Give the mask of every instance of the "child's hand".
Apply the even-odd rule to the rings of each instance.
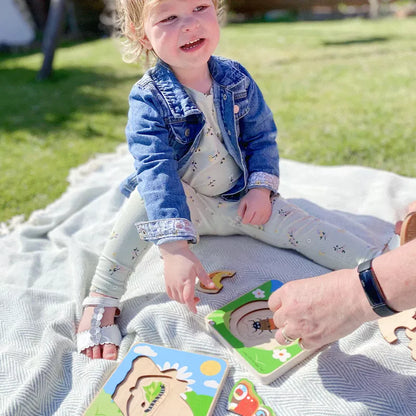
[[[182,240],[161,244],[159,248],[161,255],[164,261],[164,271],[166,290],[169,297],[183,304],[186,304],[193,313],[197,313],[196,306],[200,299],[194,296],[195,280],[198,277],[202,284],[210,288],[214,288],[215,284],[211,280],[197,257],[188,247],[187,241]]]
[[[240,203],[238,210],[238,214],[241,218],[243,224],[261,225],[265,224],[269,219],[271,215],[272,210],[272,206],[270,198],[270,190],[263,188],[253,188],[243,197]]]

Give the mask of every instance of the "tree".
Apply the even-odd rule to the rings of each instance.
[[[42,43],[42,49],[44,56],[43,63],[38,75],[38,79],[42,80],[48,78],[52,72],[52,65],[56,47],[62,30],[66,7],[66,0],[51,0]]]

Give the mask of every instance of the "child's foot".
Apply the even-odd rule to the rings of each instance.
[[[84,301],[85,308],[79,324],[77,335],[78,350],[89,358],[94,359],[101,358],[111,360],[116,360],[118,353],[118,346],[120,343],[121,337],[119,329],[114,323],[114,319],[118,311],[118,300],[96,293],[91,293],[89,297]]]

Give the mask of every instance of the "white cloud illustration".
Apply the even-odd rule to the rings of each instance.
[[[156,357],[157,355],[157,354],[151,347],[147,346],[137,346],[134,350],[135,353],[137,354],[146,356],[151,357]]]
[[[208,380],[204,382],[204,386],[211,388],[217,389],[219,387],[219,383],[217,381],[213,380]]]

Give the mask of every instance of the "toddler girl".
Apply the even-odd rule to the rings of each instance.
[[[101,256],[92,282],[90,295],[84,302],[85,309],[79,326],[78,349],[89,357],[115,359],[121,336],[114,319],[128,276],[151,243],[158,245],[164,264],[164,274],[167,294],[170,298],[186,305],[194,313],[199,299],[193,294],[197,276],[203,285],[213,287],[200,261],[190,249],[190,244],[197,243],[198,235],[221,235],[244,234],[278,247],[294,249],[316,262],[332,269],[354,267],[362,261],[376,256],[380,251],[351,234],[311,216],[279,196],[279,159],[276,141],[276,128],[272,115],[258,87],[246,69],[234,61],[212,55],[220,39],[219,16],[223,10],[219,0],[118,0],[118,12],[122,22],[122,30],[133,57],[153,53],[157,58],[157,63],[132,88],[129,99],[130,106],[126,134],[130,151],[134,159],[135,172],[122,183],[122,191],[128,198],[118,218]]]

